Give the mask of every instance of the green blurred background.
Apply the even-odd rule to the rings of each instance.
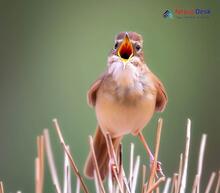
[[[32,1],[0,1],[0,90],[0,180],[4,181],[6,192],[14,192],[19,189],[25,192],[34,192],[34,161],[36,154],[36,136],[40,134],[43,128],[49,127],[60,178],[62,182],[63,153],[52,125],[52,119],[56,117],[59,121],[66,141],[70,146],[77,164],[81,172],[88,152],[88,135],[94,132],[96,125],[96,120],[93,110],[89,108],[86,102],[86,93],[90,85],[106,67],[107,56],[113,45],[113,38],[119,31],[137,31],[143,35],[144,41],[145,58],[153,72],[157,74],[166,86],[169,98],[169,103],[164,113],[155,115],[151,122],[143,132],[152,147],[157,120],[161,115],[164,119],[159,159],[163,162],[164,171],[169,177],[178,169],[179,154],[184,151],[186,121],[188,117],[192,119],[192,142],[190,151],[189,180],[188,186],[191,187],[196,168],[199,145],[202,133],[208,133],[207,146],[205,154],[203,181],[203,188],[205,186],[211,171],[218,170],[220,165],[220,151],[219,104],[220,92],[219,79],[220,66],[219,40],[220,28],[220,1],[214,1],[165,1],[106,1]],[[202,19],[163,19],[162,14],[167,8],[172,10],[176,8],[185,9],[203,8],[211,10],[211,15]],[[143,147],[137,139],[128,135],[124,140],[124,157],[128,156],[129,145],[132,140],[135,144],[135,153],[141,155],[142,163],[148,163]],[[45,192],[52,192],[53,189],[48,169],[46,169],[46,177]],[[94,184],[86,181],[93,190]]]

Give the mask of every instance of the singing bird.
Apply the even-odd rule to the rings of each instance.
[[[87,95],[88,104],[95,109],[98,125],[95,132],[94,139],[94,147],[100,173],[102,179],[104,179],[108,172],[109,159],[105,137],[108,132],[110,134],[116,153],[124,135],[129,134],[138,135],[148,123],[152,117],[155,111],[163,111],[167,103],[167,95],[164,86],[156,75],[152,72],[150,70],[144,60],[143,43],[143,39],[141,35],[135,32],[120,32],[115,38],[115,44],[108,57],[106,71],[93,83],[88,92]],[[85,175],[90,178],[93,178],[94,172],[94,166],[91,152],[90,152],[87,159],[84,170]]]

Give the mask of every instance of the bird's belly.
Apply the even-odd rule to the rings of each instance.
[[[126,134],[132,133],[132,134],[136,135],[138,131],[142,130],[144,128],[151,118],[154,112],[155,106],[155,96],[146,96],[135,102],[137,103],[133,104],[126,104],[120,103],[110,97],[101,95],[103,96],[102,97],[98,97],[96,103],[95,109],[98,122],[103,132],[107,132],[111,134],[112,137],[117,137],[122,136]]]

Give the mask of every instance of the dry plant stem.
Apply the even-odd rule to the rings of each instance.
[[[48,129],[44,129],[43,134],[44,132],[45,145],[47,158],[48,160],[50,171],[53,183],[55,187],[55,191],[56,189],[57,193],[61,193],[62,192],[61,189],[60,183],[58,178],[57,171],[55,164],[52,150],[51,145],[50,138],[49,134]]]
[[[123,168],[123,163],[121,166],[122,182],[123,181],[125,185],[125,187],[128,193],[130,193],[130,190],[127,178],[126,178],[124,169]]]
[[[44,137],[42,136],[38,136],[37,139],[37,153],[38,155],[36,159],[35,160],[35,192],[38,193],[42,193],[43,191],[44,174]]]
[[[183,160],[183,155],[181,152],[180,157],[179,167],[178,176],[177,187],[175,193],[178,193],[180,189],[181,178],[182,176]]]
[[[106,134],[105,139],[106,137],[106,141],[109,157],[110,167],[111,167],[109,171],[109,173],[112,169],[115,178],[118,184],[119,189],[121,192],[122,193],[123,193],[123,188],[120,182],[120,180],[118,176],[119,172],[119,167],[117,162],[116,153],[114,152],[114,148],[112,142],[111,136],[108,134]]]
[[[156,171],[158,156],[159,150],[160,140],[162,125],[162,121],[161,117],[158,121],[158,123],[156,137],[155,151],[153,163],[151,169],[148,185],[148,191],[152,188],[154,179],[156,175]]]
[[[68,186],[67,184],[68,182],[67,183],[68,173],[68,159],[66,154],[64,151],[64,173],[63,188],[63,193],[67,193],[68,189],[67,185]]]
[[[129,181],[130,187],[132,186],[132,182],[133,178],[132,180],[133,173],[133,169],[134,155],[134,145],[135,144],[131,143],[130,152],[130,166]]]
[[[191,128],[191,121],[189,118],[187,121],[186,141],[186,143],[184,157],[184,161],[182,176],[180,186],[180,193],[185,193],[186,186],[187,176],[188,163],[189,155],[190,140]]]
[[[179,176],[176,172],[175,174],[175,178],[174,191],[175,193],[178,189],[178,178]]]
[[[92,153],[93,159],[93,163],[95,167],[95,172],[97,179],[98,183],[102,193],[105,193],[104,185],[103,184],[99,170],[97,161],[95,153],[93,140],[92,136],[89,136],[90,148]]]
[[[118,184],[119,189],[121,193],[123,193],[123,188],[118,177],[117,170],[116,166],[113,166],[112,170]]]
[[[42,134],[39,139],[39,156],[40,160],[39,158],[40,168],[40,182],[39,193],[42,193],[43,191],[44,175],[44,148],[45,150],[44,143],[44,138]]]
[[[107,133],[105,136],[108,152],[109,155],[110,165],[112,165],[112,169],[117,182],[119,187],[120,191],[123,192],[123,186],[120,182],[119,175],[118,177],[120,167],[119,166],[114,149],[112,142],[111,136]],[[127,180],[124,178],[123,177],[123,181],[125,185],[127,192],[130,193],[130,190],[128,186]],[[122,172],[124,172],[123,170]]]
[[[35,158],[35,193],[38,193],[39,191],[39,177],[40,179],[39,174],[39,158]]]
[[[53,119],[54,126],[56,129],[58,136],[60,140],[61,145],[62,143],[63,148],[67,155],[72,169],[77,177],[79,178],[83,192],[86,193],[88,193],[88,190],[79,172],[78,168],[77,168],[75,163],[70,152],[67,147],[63,138],[60,127],[58,123],[57,119]]]
[[[112,176],[112,172],[110,172],[111,170],[111,166],[109,161],[108,169],[109,173],[108,171],[108,187],[109,193],[113,193],[113,187]]]
[[[72,192],[71,179],[71,170],[69,165],[67,172],[68,172],[67,175],[67,193],[71,193]]]
[[[128,192],[130,192],[130,190],[127,178],[126,177],[125,172],[123,167],[123,163],[122,156],[123,158],[122,144],[120,144],[119,149],[119,174],[121,179],[120,180],[121,184],[122,182],[122,186],[124,181],[124,184]]]
[[[4,188],[3,183],[4,182],[0,181],[0,193],[4,193]]]
[[[145,191],[144,186],[145,188],[144,184],[145,186],[146,174],[146,167],[147,166],[143,165],[142,170],[142,193],[146,192]]]
[[[173,175],[171,189],[171,193],[175,193],[177,189],[178,179],[178,175],[179,174],[175,173]]]
[[[202,169],[204,157],[205,148],[207,135],[205,134],[203,134],[202,137],[200,145],[200,149],[198,163],[197,173],[199,177],[198,179],[197,190],[198,193],[200,192],[200,184],[202,172]]]
[[[146,193],[150,193],[154,190],[159,186],[161,182],[164,182],[166,178],[164,177],[162,177],[157,181],[148,189]]]
[[[80,182],[79,178],[77,178],[76,189],[76,193],[80,193]]]
[[[171,182],[171,178],[167,178],[164,188],[163,193],[168,193],[169,191],[170,184]]]
[[[192,189],[192,193],[195,193],[197,191],[197,187],[199,178],[198,173],[196,176],[195,174],[195,179],[194,180]]]
[[[213,171],[212,173],[209,180],[208,184],[206,188],[205,193],[210,193],[211,188],[216,175],[215,171],[214,173]]]
[[[115,165],[117,169],[118,174],[119,172],[119,166],[115,151],[114,150],[113,143],[112,145],[112,140],[110,134],[107,133],[105,137],[106,138],[106,142],[108,151],[109,157],[110,162],[113,162]]]
[[[100,193],[100,186],[98,180],[99,182],[97,175],[96,170],[94,170],[94,179],[95,183],[96,193]]]
[[[219,193],[220,187],[220,171],[219,169],[218,176],[217,185],[216,186],[215,193]]]
[[[133,179],[131,189],[131,193],[135,193],[136,186],[137,182],[138,174],[140,163],[140,156],[137,156],[134,168],[133,175]]]
[[[77,168],[69,149],[64,140],[58,123],[56,119],[53,120],[61,144],[62,144],[64,152],[64,183],[63,192],[61,190],[55,165],[49,137],[49,133],[47,129],[44,130],[43,136],[37,136],[37,156],[35,160],[35,193],[43,193],[44,171],[44,148],[45,148],[52,178],[56,193],[67,193],[71,193],[71,185],[70,166],[77,177],[76,193],[80,193],[80,186],[84,193],[88,193],[88,190]],[[120,144],[119,151],[115,152],[111,137],[107,133],[106,138],[107,147],[110,160],[109,164],[108,185],[109,193],[135,193],[136,183],[137,183],[140,160],[138,155],[134,163],[134,145],[131,143],[130,160],[130,164],[129,179],[126,178],[122,162],[122,148]],[[149,180],[146,184],[146,166],[143,164],[142,173],[142,185],[141,193],[153,193],[151,192],[159,193],[160,191],[159,185],[165,181],[165,177],[157,178],[157,163],[159,148],[162,124],[162,119],[159,118],[155,143],[155,153],[153,156]],[[180,157],[178,173],[174,173],[172,180],[171,193],[185,193],[189,155],[190,141],[191,122],[188,118],[186,134],[186,138],[185,153],[180,155]],[[199,193],[200,189],[200,183],[202,172],[205,148],[207,136],[203,134],[200,145],[197,173],[195,177],[192,189],[192,193]],[[95,168],[94,172],[94,176],[96,191],[98,193],[105,193],[104,185],[101,179],[93,143],[93,139],[90,135],[89,140]],[[219,193],[220,187],[220,171],[218,171],[218,177],[215,189],[213,188],[213,185],[216,174],[214,171],[210,176],[209,181],[205,190],[205,193],[210,193],[212,187],[215,193]],[[163,193],[168,193],[172,179],[168,178],[163,189]],[[3,183],[0,180],[0,193],[4,193]],[[142,134],[140,132],[139,136],[141,140],[147,144]],[[17,193],[21,193],[21,191],[17,191]],[[113,183],[113,178],[116,180]],[[146,145],[145,147],[147,151]]]
[[[73,192],[71,190],[71,180],[70,165],[68,157],[64,151],[64,172],[63,177],[64,175],[63,184],[63,193],[69,193]],[[67,147],[69,151],[69,146],[67,146]]]
[[[148,192],[147,191],[147,182],[146,182],[143,187],[144,191],[144,193]]]
[[[75,163],[70,152],[65,144],[61,142],[61,143],[63,146],[63,148],[68,157],[70,164],[71,167],[77,177],[79,178],[81,185],[82,188],[85,193],[88,193],[88,190],[83,180],[83,179],[80,174],[78,168],[77,168]]]

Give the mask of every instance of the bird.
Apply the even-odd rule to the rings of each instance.
[[[168,99],[164,85],[160,80],[149,68],[144,59],[143,42],[142,36],[136,32],[120,32],[115,37],[114,45],[109,54],[107,60],[107,67],[103,74],[92,84],[87,93],[87,101],[90,107],[94,108],[97,120],[97,127],[94,136],[94,147],[100,175],[102,180],[104,180],[109,168],[109,158],[106,141],[106,134],[110,135],[115,152],[118,151],[123,136],[130,134],[137,136],[145,127],[148,124],[155,112],[161,112],[165,109]],[[89,152],[84,168],[84,175],[89,178],[94,178],[94,173],[95,167],[93,162],[92,151]]]

